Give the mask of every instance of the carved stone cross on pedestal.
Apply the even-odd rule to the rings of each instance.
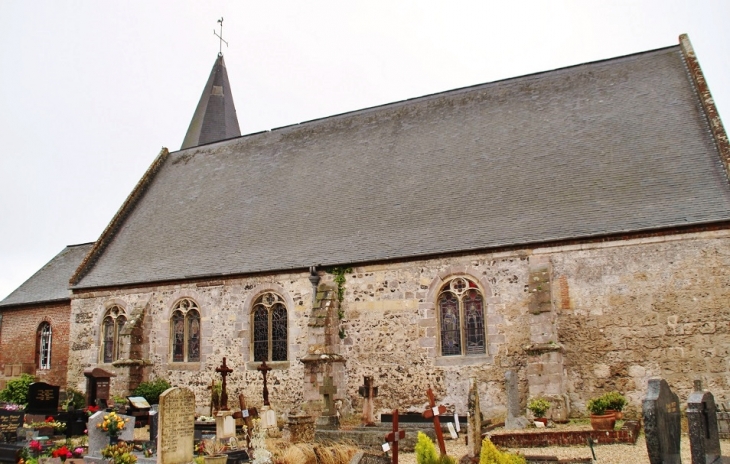
[[[221,374],[222,378],[222,382],[220,403],[220,410],[224,411],[229,409],[227,403],[228,398],[227,394],[226,379],[227,375],[233,372],[226,364],[226,357],[223,357],[222,365],[214,369]]]
[[[399,441],[405,438],[405,431],[399,430],[398,425],[398,411],[397,409],[392,412],[393,418],[393,431],[385,435],[385,439],[388,443],[392,443],[392,464],[398,464],[398,457]]]
[[[334,387],[332,377],[327,377],[323,379],[323,386],[319,388],[319,392],[323,395],[324,399],[325,406],[324,415],[331,416],[336,414],[334,407],[334,395],[337,391],[337,387]]]
[[[378,387],[373,387],[373,377],[369,376],[365,376],[363,385],[359,387],[359,393],[364,399],[362,420],[365,426],[373,427],[375,426],[374,411],[374,397],[376,397],[378,392]]]
[[[272,368],[266,365],[264,360],[261,365],[256,369],[262,372],[263,376],[263,406],[270,406],[269,398],[269,394],[267,386],[267,374]]]
[[[435,402],[432,390],[429,388],[427,391],[427,395],[429,399],[430,408],[423,412],[422,416],[428,419],[433,419],[434,427],[442,457],[446,455],[446,451],[439,416],[446,413],[447,411],[443,405],[435,406]]]

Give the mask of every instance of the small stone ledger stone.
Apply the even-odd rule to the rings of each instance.
[[[649,379],[647,395],[642,404],[647,450],[651,464],[681,464],[680,451],[680,403],[677,395],[673,393],[665,380],[661,379]]]
[[[688,400],[687,416],[692,460],[692,464],[721,464],[730,463],[730,458],[722,458],[721,452],[715,400],[711,392],[703,390],[701,381],[695,381],[694,390]]]
[[[173,387],[162,393],[159,399],[159,425],[157,449],[159,464],[181,464],[190,463],[193,459],[194,426],[195,418],[194,414],[195,396],[193,392],[186,388]]]
[[[93,457],[101,457],[101,450],[109,445],[109,435],[97,426],[103,422],[105,416],[109,414],[107,411],[98,411],[89,418],[87,423],[88,439],[88,453]],[[125,428],[119,433],[119,439],[124,441],[131,442],[134,440],[134,433],[135,417],[118,414],[121,419],[130,419]]]

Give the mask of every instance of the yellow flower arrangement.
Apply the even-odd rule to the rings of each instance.
[[[110,437],[114,437],[118,436],[121,430],[124,430],[129,420],[128,418],[123,418],[119,416],[116,412],[111,412],[104,416],[101,423],[97,424],[97,428],[101,429],[103,432],[107,433]]]

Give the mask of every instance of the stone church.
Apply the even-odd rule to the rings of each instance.
[[[50,355],[64,358],[65,386],[85,389],[84,369],[99,367],[115,373],[111,391],[122,395],[143,380],[162,378],[195,391],[197,412],[206,414],[216,367],[227,358],[229,394],[245,393],[251,405],[261,404],[261,361],[273,368],[268,377],[271,405],[282,416],[299,409],[317,413],[322,407],[321,386],[331,378],[345,413],[360,410],[362,376],[372,376],[379,389],[375,412],[423,410],[429,385],[440,402],[464,414],[470,377],[478,379],[483,415],[497,418],[506,414],[505,372],[515,372],[523,406],[533,396],[548,396],[560,414],[583,415],[587,399],[610,390],[622,391],[638,409],[651,377],[663,377],[684,399],[699,377],[721,402],[730,399],[730,186],[728,179],[730,145],[688,37],[682,36],[676,46],[459,89],[241,136],[223,56],[218,56],[180,151],[162,150],[96,242],[76,248],[76,265],[65,267],[67,280],[60,286],[68,331]],[[4,352],[22,312],[33,312],[31,332],[41,341],[43,295],[26,292],[0,302],[2,366],[15,362]]]

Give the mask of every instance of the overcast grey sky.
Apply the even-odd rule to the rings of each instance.
[[[218,51],[217,18],[224,17],[223,35],[231,45],[224,52],[241,130],[244,134],[465,86],[675,45],[679,34],[688,32],[722,116],[730,117],[730,1],[396,1],[278,1],[274,2],[210,1],[62,1],[0,0],[0,183],[0,299],[8,295],[67,245],[95,241],[162,147],[178,150]]]

